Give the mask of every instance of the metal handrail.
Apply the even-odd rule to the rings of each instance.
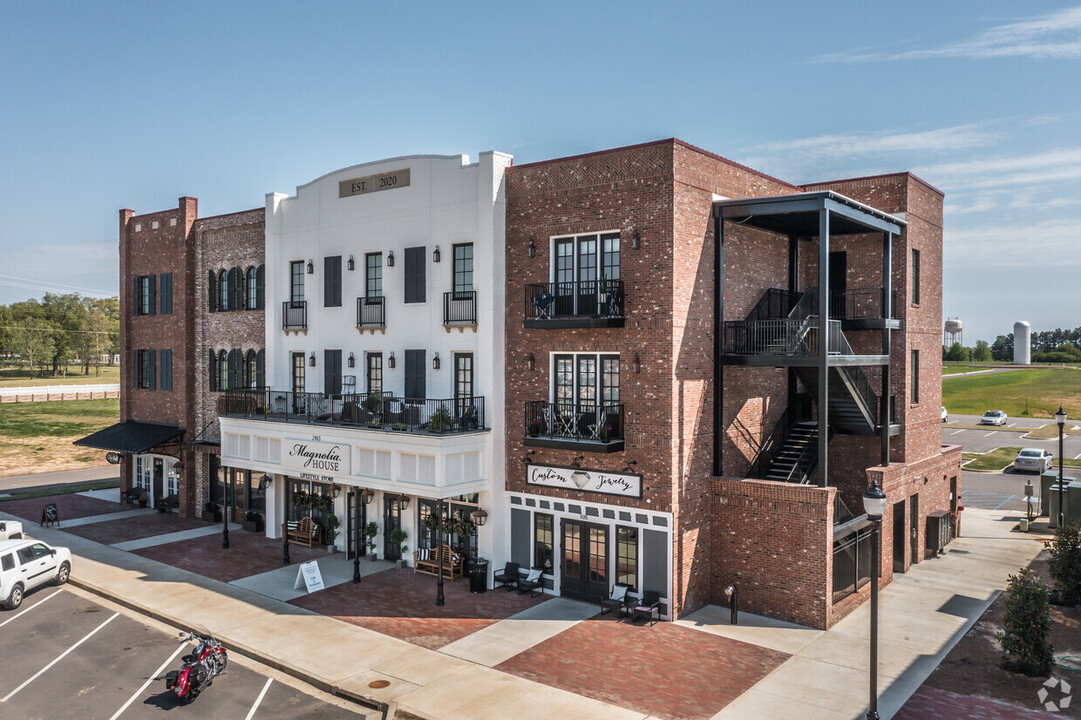
[[[620,280],[603,280],[555,282],[526,284],[524,290],[524,316],[526,320],[548,320],[558,317],[604,317],[617,318],[624,317],[624,283]]]
[[[385,327],[385,311],[386,305],[384,296],[381,295],[377,296],[362,296],[357,298],[357,327]]]
[[[885,289],[880,287],[855,288],[831,294],[830,303],[830,316],[839,319],[865,319],[894,318],[897,305],[897,290],[892,290],[890,294],[890,305],[887,313],[885,298]]]
[[[528,436],[570,440],[590,440],[604,443],[624,440],[624,405],[618,404],[574,403],[537,401],[525,402],[525,431]]]
[[[307,329],[307,301],[284,301],[282,304],[282,325],[283,329]]]
[[[795,408],[789,406],[784,411],[770,433],[761,445],[752,463],[748,474],[750,477],[765,478],[770,466],[783,447],[786,440],[797,421]]]
[[[746,316],[744,320],[752,321],[783,318],[788,317],[804,295],[804,293],[790,291],[779,288],[769,288]]]
[[[849,386],[853,393],[853,397],[864,407],[860,408],[866,413],[872,424],[877,426],[879,421],[878,408],[879,398],[866,375],[859,366],[837,366],[838,373]],[[854,351],[844,335],[838,330],[838,347],[841,355],[855,355]]]
[[[477,291],[451,291],[444,293],[443,314],[443,324],[477,324]]]

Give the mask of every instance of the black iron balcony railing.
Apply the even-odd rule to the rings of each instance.
[[[357,298],[357,328],[372,327],[385,327],[385,307],[384,296],[366,296]]]
[[[895,313],[897,305],[897,294],[896,290],[891,291],[889,313],[886,313],[885,292],[884,288],[858,288],[831,293],[830,300],[830,317],[834,319],[851,320],[883,319],[896,317]]]
[[[723,326],[723,352],[730,355],[765,355],[812,356],[817,354],[819,345],[819,320],[816,315],[801,320],[796,318],[752,321],[741,320],[725,322]],[[842,342],[841,323],[837,320],[829,320],[827,327],[828,354],[842,354]]]
[[[593,441],[600,443],[622,442],[624,438],[624,406],[620,404],[598,405],[591,403],[551,403],[543,401],[530,401],[525,404],[525,430],[529,437],[560,440]]]
[[[441,434],[471,432],[486,429],[485,403],[482,395],[449,399],[399,398],[387,393],[328,395],[321,393],[297,392],[268,389],[239,389],[226,391],[219,399],[217,409],[220,416],[243,417],[282,422],[315,424],[397,431]]]
[[[624,286],[621,280],[596,280],[529,284],[525,286],[525,320],[550,320],[558,318],[586,317],[591,318],[624,318]]]
[[[862,530],[834,543],[833,558],[832,596],[834,602],[855,592],[870,580],[871,556],[873,551],[872,534],[867,530]]]
[[[769,288],[744,319],[749,321],[788,318],[805,293],[790,291],[778,288]]]
[[[284,330],[307,329],[307,305],[306,301],[286,301],[282,303],[282,326]]]
[[[444,325],[463,324],[477,324],[477,291],[451,291],[444,293],[443,310],[443,321]]]

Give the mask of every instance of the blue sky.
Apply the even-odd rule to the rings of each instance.
[[[283,2],[239,3],[34,3],[0,0],[0,297],[5,304],[51,291],[117,292],[117,209],[145,212],[173,207],[181,194],[199,197],[201,216],[259,207],[268,191],[286,191],[339,167],[400,154],[508,151],[521,163],[674,136],[794,183],[909,169],[946,192],[944,314],[963,318],[966,344],[1011,331],[1014,320],[1030,320],[1034,331],[1081,325],[1081,4],[993,2],[819,3],[642,2],[456,3]]]

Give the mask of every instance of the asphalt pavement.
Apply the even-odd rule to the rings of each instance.
[[[180,668],[180,658],[194,646],[182,642],[176,630],[67,585],[63,588],[44,587],[28,595],[18,611],[0,611],[0,647],[5,648],[0,681],[0,717],[66,720],[161,718],[167,711],[171,718],[270,720],[295,720],[299,718],[322,718],[328,720],[354,720],[367,717],[365,709],[317,691],[281,673],[230,652],[228,668],[190,705],[181,705],[164,683],[165,672]]]
[[[110,480],[120,480],[120,468],[116,465],[104,465],[77,469],[51,472],[0,477],[0,493],[13,490],[25,490],[25,489]]]

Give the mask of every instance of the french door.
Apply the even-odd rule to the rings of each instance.
[[[398,496],[389,496],[384,494],[384,522],[383,527],[384,549],[384,559],[391,561],[397,560],[401,557],[398,545],[391,542],[390,535],[393,529],[401,527],[401,518],[399,501]]]
[[[608,580],[609,556],[608,530],[606,526],[573,520],[563,520],[561,535],[562,556],[561,561],[561,595],[567,597],[588,602],[598,602],[608,594],[609,584]]]

